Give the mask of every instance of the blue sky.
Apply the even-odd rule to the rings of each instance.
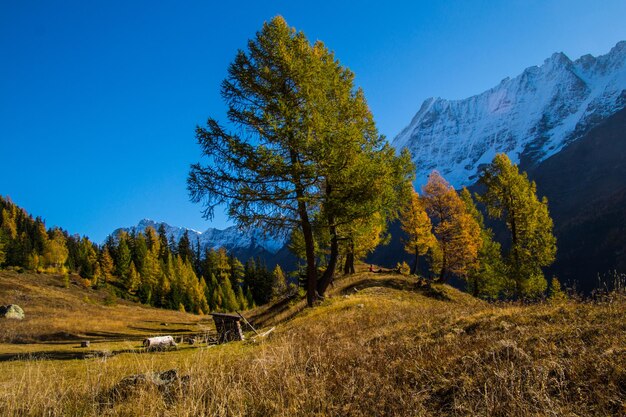
[[[143,217],[201,230],[229,224],[222,213],[211,222],[202,219],[199,206],[189,202],[185,183],[189,165],[200,159],[193,129],[211,116],[224,120],[225,109],[218,88],[234,55],[267,19],[279,14],[312,40],[321,39],[356,76],[357,85],[363,87],[381,133],[392,139],[410,120],[424,99],[434,96],[458,100],[481,92],[560,51],[574,59],[586,53],[603,54],[626,36],[626,0],[561,0],[349,2],[240,1],[227,6],[225,2],[85,1],[41,2],[24,0],[0,0],[0,195],[8,196],[29,212],[72,232],[87,235],[99,242],[116,227],[134,225]]]

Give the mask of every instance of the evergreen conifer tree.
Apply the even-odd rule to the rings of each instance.
[[[131,261],[132,261],[132,257],[130,249],[128,243],[129,237],[127,233],[121,232],[118,236],[118,242],[116,253],[117,257],[115,260],[116,271],[116,275],[123,280],[127,280]]]
[[[168,258],[170,254],[169,242],[166,233],[165,227],[163,223],[161,223],[158,228],[159,248],[159,252],[158,257],[162,262],[167,262]]]
[[[273,276],[272,295],[275,299],[281,297],[286,293],[287,289],[287,281],[284,273],[280,265],[276,265],[272,273]]]
[[[256,306],[254,300],[252,293],[250,288],[248,287],[246,290],[245,296],[246,300],[247,308],[253,308]]]
[[[189,237],[188,231],[186,228],[178,243],[177,250],[178,255],[180,256],[184,262],[194,262],[194,252],[191,247],[191,243]]]
[[[219,298],[219,284],[216,277],[214,273],[211,273],[209,282],[207,286],[207,293],[206,297],[211,311],[220,310],[221,306],[221,298]]]
[[[311,45],[304,35],[289,27],[282,17],[276,17],[266,24],[248,44],[248,50],[239,52],[229,68],[228,77],[222,84],[222,94],[229,108],[228,117],[233,124],[245,131],[245,135],[227,132],[214,119],[208,119],[207,128],[197,128],[197,138],[202,150],[211,159],[207,166],[193,165],[188,180],[188,187],[193,201],[205,203],[205,216],[211,217],[216,206],[227,203],[229,216],[243,227],[259,227],[271,234],[286,233],[298,227],[303,235],[306,262],[307,302],[312,305],[318,294],[323,294],[332,276],[338,253],[338,237],[336,229],[339,225],[373,213],[392,200],[386,197],[398,189],[391,183],[399,177],[410,174],[408,154],[403,157],[404,164],[397,163],[394,151],[378,134],[362,91],[354,89],[352,72],[341,66],[332,53],[319,41]],[[319,283],[315,256],[312,217],[321,210],[323,220],[331,235],[329,264]],[[354,201],[361,199],[362,205],[344,203]]]
[[[238,305],[240,310],[245,310],[248,308],[248,304],[246,299],[244,296],[243,291],[241,286],[237,286],[236,293],[236,297]]]
[[[520,173],[517,165],[512,164],[506,154],[498,154],[482,174],[480,181],[487,189],[479,198],[485,205],[490,218],[503,219],[510,233],[510,248],[506,257],[507,275],[512,281],[510,286],[512,294],[517,298],[526,297],[537,297],[545,291],[547,284],[541,268],[548,266],[554,261],[556,253],[556,239],[553,234],[553,223],[548,210],[548,203],[545,197],[540,200],[536,194],[536,184],[529,180],[526,173]]]
[[[230,272],[231,285],[235,288],[243,285],[244,277],[245,272],[243,264],[234,256],[230,255],[228,259],[229,260]]]
[[[113,259],[110,254],[109,248],[105,245],[101,252],[99,263],[100,263],[101,278],[102,284],[110,282],[113,276],[114,270],[115,265]]]
[[[127,291],[133,294],[137,290],[141,282],[141,278],[135,266],[134,261],[131,261],[129,269],[128,277],[124,283]]]

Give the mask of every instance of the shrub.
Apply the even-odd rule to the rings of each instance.
[[[410,269],[409,265],[405,262],[403,261],[402,263],[398,263],[396,266],[396,271],[397,271],[401,274],[407,276],[410,274]]]

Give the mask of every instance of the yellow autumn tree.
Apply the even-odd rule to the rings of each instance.
[[[376,212],[369,216],[357,219],[339,228],[340,234],[344,236],[341,240],[341,251],[345,256],[344,266],[343,270],[345,274],[351,274],[355,273],[354,262],[363,258],[373,251],[376,247],[385,241],[387,226],[384,215],[383,217],[380,212]]]
[[[422,196],[425,208],[434,226],[434,234],[437,239],[438,247],[434,252],[439,251],[440,260],[439,277],[439,281],[445,281],[450,273],[464,278],[476,264],[482,241],[480,234],[480,228],[477,222],[467,211],[464,203],[454,189],[436,170],[430,174],[427,184],[423,188]]]
[[[402,230],[406,233],[406,237],[403,243],[406,252],[415,256],[411,272],[413,274],[417,273],[419,257],[426,254],[428,250],[436,244],[435,238],[432,232],[432,223],[426,212],[424,205],[417,192],[413,189],[411,194],[411,198],[403,208],[400,217]]]
[[[101,253],[99,262],[100,266],[100,274],[98,282],[102,281],[101,284],[104,284],[111,281],[114,273],[115,267],[113,259],[110,254],[108,247],[105,246]]]
[[[68,257],[69,253],[65,243],[66,241],[65,237],[60,229],[54,229],[51,238],[46,242],[44,250],[44,261],[46,266],[54,268],[56,270],[61,271]]]

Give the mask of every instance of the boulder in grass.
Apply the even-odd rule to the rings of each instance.
[[[14,304],[4,306],[0,306],[0,317],[5,317],[3,318],[22,320],[25,316],[23,309],[19,306]]]
[[[107,404],[112,406],[120,402],[126,401],[135,395],[140,395],[142,391],[156,389],[164,398],[168,403],[173,401],[176,397],[185,393],[189,385],[190,375],[180,375],[176,369],[172,369],[164,372],[153,372],[145,374],[130,375],[122,379],[109,390],[101,394],[99,401],[103,405]]]

